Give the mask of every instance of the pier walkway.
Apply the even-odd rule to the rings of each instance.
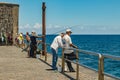
[[[42,59],[42,58],[45,59],[42,57],[41,59],[31,58],[27,58],[27,53],[25,52],[21,52],[21,49],[14,46],[0,46],[0,80],[74,80],[76,77],[76,73],[70,72],[65,72],[64,74],[57,71],[52,71],[47,69],[51,69],[51,65],[50,67],[51,61],[51,55],[48,55],[48,58],[47,63],[43,60]],[[79,79],[82,80],[98,80],[97,75],[97,73],[91,70],[89,70],[80,66],[80,74]],[[105,80],[115,80],[110,78],[105,76]]]

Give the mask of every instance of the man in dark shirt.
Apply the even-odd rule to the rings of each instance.
[[[30,46],[30,57],[36,58],[37,43],[36,38],[42,38],[44,36],[36,36],[36,33],[34,32],[32,32],[32,36],[30,38],[31,41]]]

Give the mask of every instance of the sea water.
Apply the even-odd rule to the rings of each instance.
[[[87,50],[100,53],[103,54],[107,54],[116,56],[120,56],[120,35],[71,35],[71,37],[73,44],[74,44],[79,47],[79,49]],[[107,73],[113,75],[117,77],[120,77],[120,61],[113,60],[106,58],[105,57],[104,64],[104,69],[105,73]],[[98,70],[98,57],[95,56],[82,53],[80,53],[79,56],[80,58],[79,63],[83,65],[85,65],[96,70]],[[46,43],[50,43],[51,44],[56,35],[47,35],[46,38]],[[50,52],[51,52],[50,48],[51,47],[47,46],[47,51]],[[59,49],[59,53],[58,51],[59,56],[61,56],[61,49]]]

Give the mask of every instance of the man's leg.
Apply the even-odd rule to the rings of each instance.
[[[34,49],[33,47],[34,52],[33,57],[36,58],[36,57],[37,45],[34,44]]]
[[[52,67],[53,69],[57,69],[56,65],[57,63],[58,55],[57,55],[55,50],[53,48],[51,49],[52,51],[53,56],[52,61]]]
[[[21,51],[24,52],[22,51],[27,51],[28,47],[28,45],[26,44],[27,46]]]
[[[33,57],[34,52],[33,48],[33,45],[31,43],[30,46],[30,57]]]
[[[75,72],[74,68],[72,66],[71,62],[70,62],[66,60],[66,62],[70,72]],[[65,58],[68,59],[69,59],[68,56],[69,58],[69,54],[65,54]]]

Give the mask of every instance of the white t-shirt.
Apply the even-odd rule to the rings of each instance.
[[[56,36],[53,41],[51,45],[51,49],[52,48],[56,50],[56,53],[59,47],[63,47],[62,38],[61,36]]]
[[[70,48],[70,44],[72,44],[71,37],[70,36],[66,34],[67,35],[64,35],[63,39],[64,43],[64,47],[66,48]],[[65,49],[64,52],[64,53],[69,54],[73,52],[73,50],[71,50]]]

